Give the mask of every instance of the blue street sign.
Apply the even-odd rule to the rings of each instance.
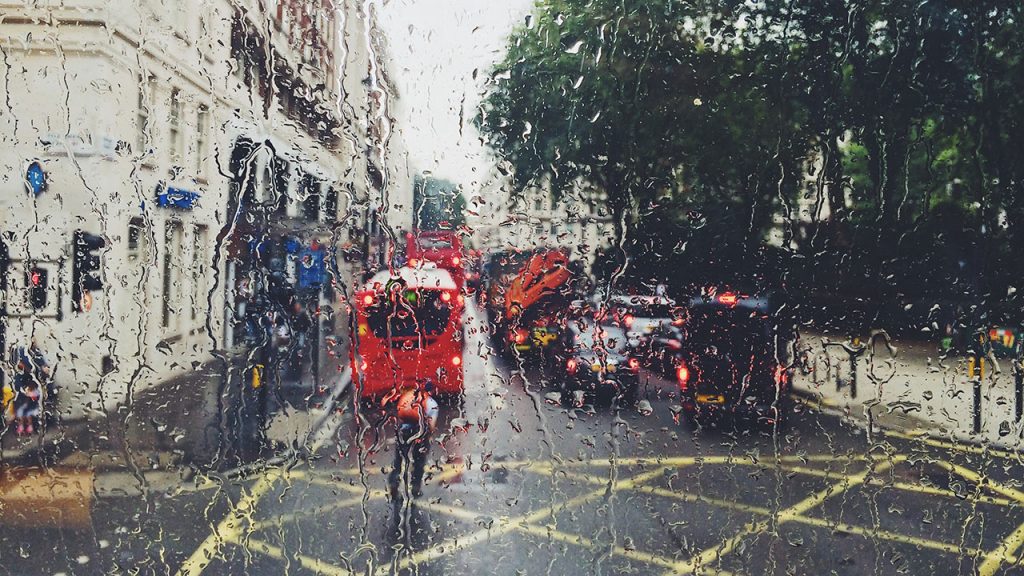
[[[36,196],[40,195],[47,187],[47,180],[46,175],[42,167],[38,161],[32,161],[27,168],[25,177],[29,191]]]
[[[305,288],[320,286],[324,284],[326,273],[326,267],[325,252],[323,248],[314,250],[310,248],[304,248],[300,254],[298,262],[298,287]]]
[[[160,207],[173,207],[185,209],[193,209],[198,203],[201,196],[199,192],[192,191],[173,187],[164,187],[162,184],[157,186],[157,205]]]

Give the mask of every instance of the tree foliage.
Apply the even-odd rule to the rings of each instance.
[[[458,185],[448,180],[427,176],[417,175],[414,179],[414,227],[421,230],[452,230],[465,225],[465,212],[466,202]]]
[[[1024,268],[1008,252],[1021,239],[1024,222],[1024,7],[1012,0],[794,0],[743,2],[736,0],[553,0],[539,3],[531,19],[512,33],[505,59],[493,70],[491,87],[477,121],[487,141],[512,167],[517,186],[550,185],[556,195],[566,192],[578,178],[603,188],[632,258],[684,264],[719,246],[738,254],[761,246],[772,229],[784,236],[783,247],[799,258],[783,269],[812,288],[885,294],[942,292],[967,297],[1004,289]],[[658,213],[659,228],[636,225]],[[643,246],[658,246],[668,253],[644,254]]]

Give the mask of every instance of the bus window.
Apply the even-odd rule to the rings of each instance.
[[[386,339],[390,335],[392,339],[408,339],[420,336],[433,337],[442,334],[450,321],[451,305],[443,299],[442,292],[432,290],[406,290],[401,299],[393,303],[381,302],[370,307],[368,311],[368,322],[370,329],[377,338]]]

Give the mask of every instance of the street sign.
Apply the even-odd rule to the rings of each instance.
[[[166,186],[161,184],[157,186],[157,205],[160,207],[172,207],[184,209],[191,209],[197,206],[201,196],[199,192],[192,191],[174,187]]]
[[[28,166],[25,176],[26,184],[29,192],[38,197],[42,192],[46,191],[48,186],[46,174],[41,165],[38,161],[32,161]]]

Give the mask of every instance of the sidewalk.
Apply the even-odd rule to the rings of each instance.
[[[18,438],[10,426],[0,437],[0,468],[58,465],[95,470],[172,471],[181,476],[191,476],[198,472],[220,472],[262,460],[288,448],[300,448],[323,415],[333,404],[333,397],[344,392],[347,374],[333,371],[321,375],[322,389],[315,391],[308,368],[300,379],[284,380],[277,386],[267,382],[265,428],[261,426],[259,398],[245,369],[245,355],[240,354],[230,357],[227,367],[221,360],[214,360],[189,373],[138,393],[131,404],[96,419],[71,422],[49,427],[45,432],[28,438]]]
[[[968,376],[967,358],[950,356],[941,359],[937,343],[903,339],[889,342],[881,333],[873,339],[864,336],[865,351],[856,360],[856,395],[851,385],[850,353],[839,344],[849,342],[842,336],[803,332],[798,345],[806,364],[806,370],[796,369],[793,382],[795,391],[819,403],[825,408],[840,412],[861,424],[925,434],[938,437],[1014,449],[1024,447],[1024,427],[1015,417],[1015,390],[1013,370],[1008,361],[1000,361],[995,366],[987,359],[981,389],[981,432],[974,432],[974,387]]]

